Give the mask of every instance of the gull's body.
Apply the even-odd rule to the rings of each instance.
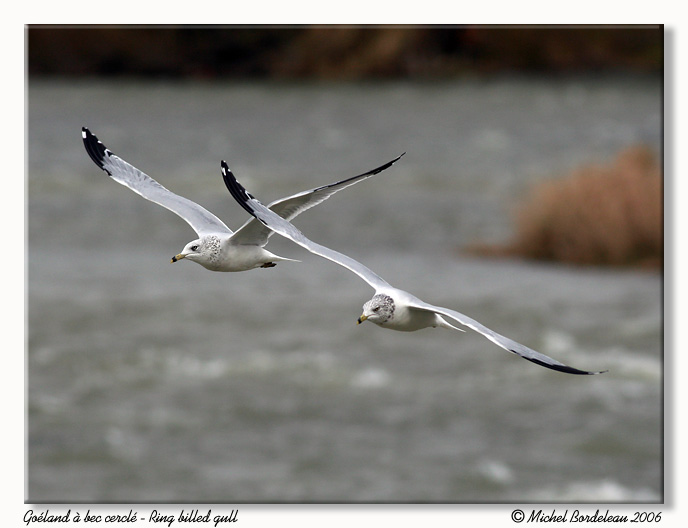
[[[343,254],[316,243],[307,238],[294,226],[288,221],[278,216],[248,193],[239,183],[223,160],[221,168],[224,181],[233,197],[253,216],[274,231],[300,245],[311,252],[347,268],[365,281],[375,290],[375,294],[363,307],[363,312],[358,320],[359,323],[368,320],[381,327],[399,331],[414,331],[430,327],[448,328],[463,331],[449,323],[447,319],[476,331],[500,347],[543,367],[571,374],[595,374],[599,373],[576,369],[533,350],[493,331],[473,319],[453,310],[429,304],[406,291],[394,287],[361,263]]]
[[[234,233],[217,217],[199,205],[166,189],[156,181],[109,150],[87,128],[82,127],[82,138],[87,152],[93,161],[113,179],[149,200],[171,210],[187,222],[196,232],[199,238],[188,243],[181,252],[172,258],[172,263],[184,259],[195,262],[212,271],[235,272],[272,267],[279,261],[293,260],[278,256],[264,249],[273,231],[262,223],[252,218]],[[268,206],[275,214],[290,220],[306,210],[324,201],[338,191],[365,179],[386,169],[400,158],[363,174],[277,200]]]

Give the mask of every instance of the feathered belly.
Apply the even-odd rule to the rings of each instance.
[[[223,272],[236,272],[245,271],[260,267],[269,262],[273,262],[281,259],[258,246],[234,246],[230,245],[221,252],[222,258],[215,259],[203,264],[208,270]]]
[[[418,310],[411,310],[404,307],[401,309],[397,308],[392,317],[378,326],[393,330],[409,332],[431,327],[435,327],[439,326],[439,322],[435,313]]]

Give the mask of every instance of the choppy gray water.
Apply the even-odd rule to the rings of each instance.
[[[658,274],[466,258],[456,249],[475,240],[499,241],[510,236],[509,211],[531,183],[562,173],[584,162],[609,160],[624,147],[640,142],[661,148],[661,82],[627,80],[506,81],[439,84],[302,85],[31,82],[29,89],[28,266],[28,496],[30,502],[587,502],[660,501],[663,496],[662,371],[662,280]],[[181,219],[108,179],[87,157],[80,139],[80,126],[88,125],[111,149],[171,189],[207,207],[235,229],[248,218],[226,192],[219,173],[219,160],[226,159],[242,183],[263,202],[368,170],[406,151],[407,155],[391,169],[332,198],[295,221],[308,236],[361,260],[391,282],[425,299],[464,312],[496,330],[578,368],[610,370],[597,377],[569,376],[541,368],[505,352],[477,334],[430,330],[407,334],[354,323],[372,290],[351,273],[274,236],[269,249],[303,261],[237,274],[212,273],[190,262],[168,263],[195,234]]]

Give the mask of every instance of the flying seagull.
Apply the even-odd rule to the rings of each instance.
[[[273,231],[253,217],[234,233],[213,214],[197,204],[168,190],[153,179],[112,152],[84,126],[82,132],[83,143],[91,159],[115,181],[128,187],[145,198],[170,210],[186,221],[196,232],[199,238],[188,243],[181,252],[170,259],[173,263],[185,259],[195,262],[212,271],[235,272],[253,269],[274,267],[277,261],[289,261],[293,260],[275,255],[264,249]],[[272,202],[268,206],[276,215],[290,220],[310,208],[321,203],[340,190],[381,172],[393,165],[400,157],[365,173],[344,180],[305,191]]]
[[[375,291],[375,295],[363,305],[363,313],[358,319],[359,324],[365,321],[370,321],[381,327],[401,331],[414,331],[425,328],[436,327],[464,331],[450,323],[446,319],[467,327],[481,334],[500,347],[543,367],[570,374],[589,375],[601,373],[581,370],[571,367],[529,348],[493,331],[471,318],[456,311],[426,303],[408,292],[394,287],[361,263],[343,254],[316,243],[305,237],[295,226],[266,207],[245,190],[236,179],[226,163],[222,160],[221,167],[223,179],[229,191],[244,209],[270,229],[289,239],[315,254],[332,261],[350,270],[369,284]]]

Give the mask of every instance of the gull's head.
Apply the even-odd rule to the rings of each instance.
[[[210,235],[193,241],[189,242],[180,253],[171,258],[171,262],[174,263],[184,259],[199,263],[205,267],[212,266],[219,256],[220,242],[218,237]]]
[[[389,295],[377,294],[370,300],[363,305],[363,313],[358,319],[358,324],[368,320],[376,324],[383,324],[391,319],[394,315],[395,304],[393,300]]]

